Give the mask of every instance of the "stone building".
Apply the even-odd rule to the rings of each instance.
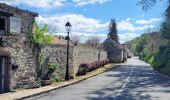
[[[107,57],[111,63],[119,63],[123,62],[125,57],[123,56],[125,55],[124,52],[124,47],[118,42],[118,38],[117,27],[116,22],[115,20],[111,20],[110,24],[109,25],[109,30],[108,37],[103,43],[103,48],[107,53]]]
[[[34,56],[31,49],[30,50],[29,31],[29,26],[33,24],[34,18],[38,16],[38,14],[37,13],[29,12],[30,11],[20,9],[16,7],[9,6],[3,3],[0,3],[0,93],[2,93],[7,92],[16,88],[22,88],[24,87],[28,88],[33,87],[34,84],[36,79],[36,66]]]
[[[103,43],[103,48],[107,53],[107,58],[108,58],[110,63],[122,63],[123,61],[123,47],[115,41],[110,37],[108,37]]]

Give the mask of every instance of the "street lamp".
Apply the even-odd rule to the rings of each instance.
[[[70,41],[69,32],[70,32],[72,27],[69,21],[65,24],[65,28],[68,34],[67,35],[67,39],[66,37],[67,41],[67,58],[66,71],[65,80],[69,80],[70,79],[69,72],[69,39]]]

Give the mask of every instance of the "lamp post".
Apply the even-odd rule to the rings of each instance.
[[[66,37],[67,41],[67,60],[66,69],[65,80],[69,80],[70,79],[69,72],[69,39],[70,41],[69,32],[71,31],[71,27],[72,27],[69,21],[65,24],[65,28],[68,34],[67,35],[67,39]]]

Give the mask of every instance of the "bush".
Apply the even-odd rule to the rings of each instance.
[[[47,73],[45,73],[42,77],[43,80],[50,80],[52,76],[52,74],[56,69],[58,65],[53,63],[52,63],[48,65],[48,69]]]
[[[95,70],[96,69],[100,67],[100,62],[98,61],[94,63],[96,64]]]
[[[105,61],[104,60],[100,61],[101,68],[102,67],[105,65]]]
[[[51,63],[50,65],[49,63],[49,68],[48,68],[50,72],[52,72],[56,69],[58,65],[53,63]]]
[[[87,69],[88,72],[93,70],[93,63],[90,63],[88,67],[88,71]]]
[[[109,59],[106,59],[106,64],[110,63],[109,62]]]
[[[85,63],[82,63],[79,68],[77,75],[85,75],[89,69],[89,64]]]
[[[60,77],[59,76],[55,76],[54,81],[57,82],[61,82],[62,81]]]
[[[79,69],[77,75],[85,75],[86,73],[101,67],[109,63],[109,60],[108,59],[104,59],[106,60],[97,61],[89,64],[85,63],[80,64]]]

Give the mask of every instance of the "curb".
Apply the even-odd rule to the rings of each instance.
[[[121,63],[120,65],[116,65],[113,67],[107,69],[103,71],[88,77],[86,77],[82,79],[68,83],[69,84],[65,84],[61,86],[57,87],[53,89],[51,89],[44,91],[34,94],[23,97],[16,99],[14,100],[21,100],[26,99],[37,96],[41,95],[45,93],[46,93],[57,90],[58,89],[60,89],[71,85],[76,84],[83,81],[91,78],[98,75],[110,70],[115,68],[121,66]]]

